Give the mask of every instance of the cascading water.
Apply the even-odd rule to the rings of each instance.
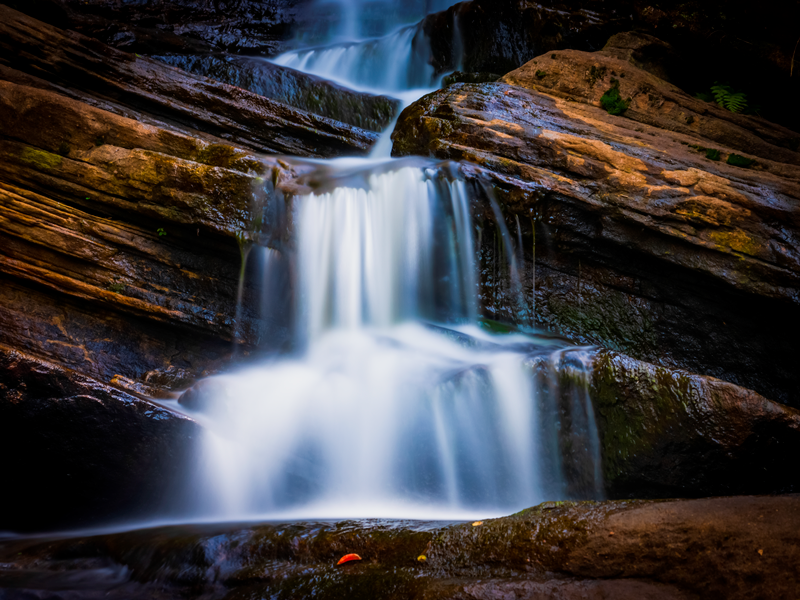
[[[460,518],[505,514],[547,499],[602,497],[598,439],[588,389],[590,367],[586,351],[540,335],[494,335],[479,327],[475,229],[471,206],[475,193],[451,166],[361,159],[327,163],[333,175],[313,193],[291,199],[293,241],[276,250],[257,248],[243,255],[262,282],[261,312],[266,337],[286,313],[295,352],[237,372],[205,380],[184,395],[180,404],[205,424],[209,432],[193,486],[194,512],[214,519],[375,517]],[[431,85],[432,72],[418,27],[405,27],[383,38],[294,51],[275,61],[346,83],[351,87],[398,93]],[[498,208],[493,206],[510,277],[516,273],[516,250]],[[360,3],[336,0],[344,9]]]
[[[325,78],[355,89],[394,94],[411,89],[424,89],[432,86],[434,71],[428,62],[429,48],[427,40],[417,26],[409,26],[384,37],[362,41],[340,43],[335,45],[298,50],[281,55],[273,61],[278,64]]]
[[[580,381],[590,369],[561,343],[522,335],[493,336],[477,328],[475,253],[468,187],[443,169],[404,166],[396,170],[368,175],[363,187],[342,187],[294,199],[296,224],[298,343],[303,353],[204,382],[200,415],[210,430],[199,486],[203,487],[201,512],[233,518],[367,517],[374,516],[441,518],[507,513],[546,499],[601,495],[591,405]],[[571,424],[558,431],[566,416]]]

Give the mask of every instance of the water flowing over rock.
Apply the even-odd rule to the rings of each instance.
[[[490,314],[525,320],[535,311],[535,321],[586,342],[602,344],[642,359],[719,377],[796,406],[797,373],[792,359],[797,320],[798,252],[797,247],[798,153],[784,146],[798,135],[755,117],[736,115],[691,97],[630,63],[604,53],[565,51],[541,56],[496,84],[456,84],[426,97],[404,111],[393,135],[395,155],[417,154],[474,162],[473,177],[489,181],[503,208],[508,229],[514,232],[525,302],[520,306],[505,296],[492,235],[494,216],[487,211],[487,235],[483,235],[484,304]],[[592,105],[612,84],[612,77],[632,97],[631,118],[613,116]],[[757,159],[755,168],[725,165],[726,157],[741,152]],[[707,147],[718,148],[723,162],[705,158]],[[700,116],[690,120],[689,108]]]
[[[548,339],[487,335],[475,327],[476,266],[469,198],[464,182],[450,179],[446,168],[397,166],[382,173],[365,172],[363,186],[351,187],[358,177],[332,181],[332,189],[294,198],[297,257],[297,337],[304,354],[216,378],[193,391],[180,405],[202,409],[196,414],[210,429],[197,487],[203,489],[197,511],[219,518],[274,517],[278,515],[364,516],[472,514],[479,510],[500,514],[522,508],[534,498],[602,497],[599,442],[588,392],[590,363],[575,359],[563,364],[558,355],[559,346]],[[572,388],[562,384],[558,374],[575,379]]]

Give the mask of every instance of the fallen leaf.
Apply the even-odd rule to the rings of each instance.
[[[763,555],[763,549],[759,549],[758,551],[759,555]]]
[[[341,565],[348,562],[362,560],[360,556],[356,554],[348,554],[344,556],[338,561],[337,565]]]
[[[427,559],[425,555],[421,555],[417,557],[417,561],[421,562],[425,562]]]
[[[477,522],[473,522],[472,525],[474,527],[482,525],[484,523],[481,521],[475,521]]]
[[[614,533],[612,530],[610,533],[609,531],[609,535],[614,535]]]

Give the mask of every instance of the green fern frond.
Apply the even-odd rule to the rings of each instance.
[[[724,85],[716,85],[711,87],[711,91],[717,103],[723,108],[735,113],[739,113],[745,111],[748,105],[746,93],[740,92],[734,92],[730,86]]]

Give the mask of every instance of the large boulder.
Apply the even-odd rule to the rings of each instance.
[[[793,340],[800,332],[798,314],[800,267],[798,240],[800,188],[800,155],[793,149],[797,134],[756,117],[737,115],[687,95],[650,73],[611,54],[562,51],[541,56],[496,84],[457,84],[423,98],[403,112],[393,135],[395,155],[417,154],[471,162],[462,168],[469,177],[488,183],[500,204],[506,228],[511,230],[522,294],[514,296],[502,258],[510,250],[495,233],[495,214],[486,208],[481,237],[483,304],[488,314],[555,329],[574,338],[619,350],[639,359],[710,375],[750,388],[770,398],[797,406],[800,380],[794,361]],[[641,90],[629,107],[631,117],[611,115],[598,106],[598,98],[618,84],[623,100]],[[748,166],[737,165],[735,154],[756,161]]]
[[[508,598],[618,599],[687,600],[695,598],[734,600],[794,597],[800,587],[796,566],[800,558],[797,523],[800,518],[800,498],[796,496],[742,497],[663,502],[547,503],[504,518],[444,526],[429,523],[389,522],[294,523],[289,525],[172,527],[80,538],[9,540],[0,543],[0,587],[12,597],[50,597],[56,589],[60,597],[125,599],[135,597],[311,597],[329,600],[349,598],[498,600]],[[362,559],[336,566],[341,557],[354,552]]]
[[[790,458],[800,454],[800,411],[773,402],[751,391],[717,379],[664,368],[609,351],[599,351],[593,355],[593,372],[590,390],[600,435],[605,490],[609,497],[647,498],[690,497],[762,493],[800,492],[800,471]]]
[[[181,505],[190,463],[201,430],[191,419],[61,367],[0,345],[0,451],[5,458],[2,477],[4,493],[0,499],[0,530],[23,531],[94,525],[115,519],[148,518],[173,514]]]

